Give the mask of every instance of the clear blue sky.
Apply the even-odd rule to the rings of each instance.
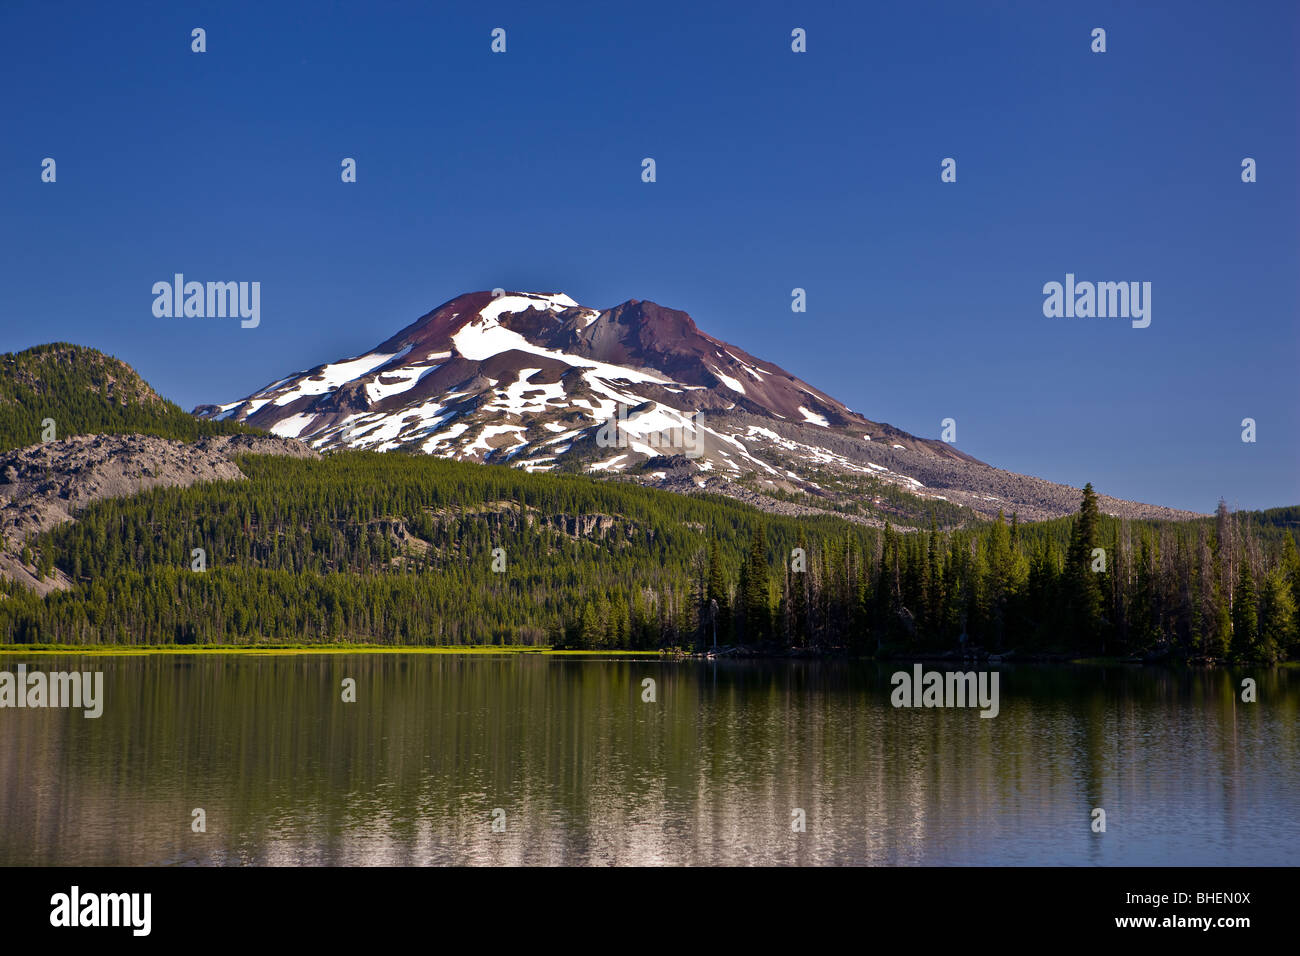
[[[931,438],[953,416],[960,448],[997,466],[1146,501],[1210,512],[1220,495],[1239,508],[1300,502],[1300,209],[1297,202],[1300,18],[1296,3],[589,3],[5,3],[0,8],[0,351],[64,339],[116,353],[182,407],[232,400],[297,369],[363,351],[455,294],[494,287],[563,291],[594,308],[642,298],[690,312],[703,329],[785,367],[870,417]],[[155,319],[150,286],[177,271],[192,279],[261,281],[262,325],[251,331],[225,319]],[[1139,331],[1120,319],[1045,319],[1042,286],[1070,272],[1082,279],[1152,282],[1152,326]],[[340,183],[341,158],[357,158],[358,183]],[[790,290],[807,289],[808,313],[791,313]],[[507,29],[507,53],[489,52],[492,28]],[[808,53],[790,52],[792,28],[807,29]],[[1240,161],[1256,158],[1259,182],[1241,183]],[[190,30],[206,28],[208,52],[190,52]],[[942,158],[956,158],[958,182],[940,183]],[[1257,419],[1258,443],[1240,441],[1242,418]],[[1092,28],[1107,29],[1107,53],[1090,52]],[[641,159],[656,158],[658,182],[641,183]],[[41,159],[57,160],[57,183],[40,182]]]

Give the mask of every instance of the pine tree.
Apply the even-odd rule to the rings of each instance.
[[[1003,512],[1000,508],[990,531],[988,549],[990,624],[991,630],[991,643],[997,648],[1001,649],[1005,633],[1007,605],[1012,588],[1013,564],[1011,536],[1006,526]]]
[[[1253,575],[1248,561],[1242,561],[1240,565],[1239,577],[1233,600],[1232,615],[1233,628],[1232,655],[1236,661],[1254,661],[1257,648],[1258,631],[1257,595]]]
[[[893,530],[890,522],[886,520],[882,537],[881,559],[877,586],[875,590],[875,627],[881,642],[898,640],[901,635],[898,615],[900,607],[900,586],[898,533]]]
[[[771,632],[771,618],[768,558],[764,530],[760,524],[753,534],[744,581],[744,617],[746,643],[755,643],[769,639]]]
[[[1220,498],[1215,513],[1215,549],[1220,561],[1221,584],[1223,592],[1228,596],[1229,608],[1231,612],[1239,576],[1238,565],[1238,536],[1235,522],[1224,500]]]
[[[1074,521],[1066,561],[1067,626],[1076,647],[1088,650],[1100,649],[1102,638],[1102,593],[1097,573],[1093,571],[1093,551],[1098,545],[1099,510],[1096,496],[1089,482],[1084,488],[1079,512]]]
[[[1289,587],[1293,604],[1298,610],[1290,636],[1284,648],[1292,659],[1300,655],[1300,554],[1297,550],[1296,540],[1289,532],[1283,539],[1283,548],[1280,560],[1280,567]]]
[[[590,649],[599,646],[603,635],[603,628],[595,605],[589,600],[583,605],[576,644],[579,649]]]
[[[1227,595],[1221,585],[1216,580],[1213,609],[1208,640],[1208,649],[1210,654],[1217,658],[1226,660],[1231,654],[1233,633],[1232,616]]]
[[[936,646],[942,637],[945,596],[940,551],[939,533],[935,515],[932,510],[930,517],[930,526],[926,542],[926,554],[923,578],[923,599],[922,612],[924,620],[924,630],[928,640]]]
[[[790,596],[789,602],[791,622],[791,639],[794,646],[801,647],[807,646],[809,636],[808,631],[808,612],[809,608],[808,591],[809,587],[808,574],[806,569],[798,571],[791,569],[787,570],[787,577]],[[807,543],[804,530],[800,528],[797,544],[801,554],[807,556]]]
[[[751,633],[748,623],[749,604],[752,596],[751,577],[751,565],[748,553],[740,565],[739,574],[739,580],[736,594],[737,606],[735,610],[735,616],[738,626],[738,642],[743,645],[751,642]]]
[[[1259,600],[1259,638],[1254,659],[1269,663],[1276,662],[1293,638],[1296,623],[1297,607],[1291,592],[1290,583],[1282,568],[1278,566],[1269,571],[1264,577]]]
[[[706,635],[706,641],[711,644],[714,636],[713,629],[716,625],[716,635],[719,643],[726,644],[731,641],[731,613],[725,579],[722,571],[717,538],[713,536],[710,541],[705,599],[704,618],[711,632]]]

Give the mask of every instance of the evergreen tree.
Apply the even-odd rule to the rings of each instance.
[[[599,615],[595,606],[589,599],[583,606],[577,636],[575,643],[578,649],[592,649],[598,647],[602,640],[603,630]]]
[[[791,636],[792,644],[797,647],[807,646],[809,640],[808,623],[809,603],[808,599],[809,583],[807,570],[796,570],[787,565],[788,590],[790,595],[789,608]],[[801,554],[807,555],[807,544],[805,532],[801,527],[796,545]]]
[[[1220,659],[1227,659],[1231,652],[1233,632],[1232,618],[1227,597],[1222,587],[1216,581],[1213,610],[1208,642],[1209,654]]]
[[[1258,616],[1256,588],[1249,561],[1241,561],[1238,582],[1234,595],[1232,611],[1233,630],[1232,655],[1236,661],[1249,661],[1255,659],[1258,639]]]
[[[1292,603],[1298,610],[1288,642],[1284,645],[1284,649],[1292,659],[1300,656],[1300,559],[1295,538],[1290,533],[1283,538],[1283,547],[1280,559],[1280,567],[1290,590]]]
[[[729,644],[731,639],[731,612],[726,585],[722,569],[717,538],[713,536],[710,541],[706,588],[704,607],[705,619],[710,627],[710,632],[707,636],[707,642],[712,643],[714,635],[712,628],[716,626],[716,636],[719,644]]]
[[[945,602],[945,585],[940,550],[941,544],[936,517],[932,511],[926,546],[923,607],[924,629],[928,640],[936,647],[943,636],[943,626]]]
[[[991,527],[987,551],[988,557],[990,625],[990,641],[994,647],[1001,649],[1005,636],[1007,611],[1014,585],[1014,565],[1012,551],[1011,535],[1006,526],[1003,512],[1000,508],[997,516]]]
[[[745,565],[743,606],[746,643],[755,643],[769,639],[771,635],[771,619],[769,569],[764,527],[760,524],[753,533],[749,555]]]
[[[1281,567],[1275,567],[1264,576],[1259,597],[1259,640],[1253,656],[1255,660],[1270,663],[1277,662],[1284,649],[1292,642],[1296,623],[1297,607],[1292,594],[1289,581]]]
[[[1099,510],[1096,496],[1089,482],[1084,488],[1079,512],[1074,521],[1066,561],[1067,626],[1076,647],[1087,650],[1100,650],[1102,645],[1102,592],[1097,574],[1093,569],[1093,551],[1098,545]]]

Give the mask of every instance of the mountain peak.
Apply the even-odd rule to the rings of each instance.
[[[197,410],[204,417],[245,422],[320,449],[404,450],[546,471],[564,468],[625,476],[646,483],[732,493],[805,496],[836,501],[836,509],[853,515],[857,500],[892,501],[880,488],[890,485],[945,507],[960,503],[983,513],[1019,511],[1022,518],[1072,513],[1078,501],[1074,489],[993,469],[940,440],[924,439],[865,417],[776,365],[701,331],[688,313],[636,298],[604,310],[585,307],[564,292],[474,291],[449,299],[368,352],[291,375],[243,399]]]
[[[848,431],[859,444],[870,434],[893,430],[874,424],[779,367],[702,332],[686,312],[635,298],[603,311],[585,307],[563,292],[470,292],[446,301],[364,355],[320,366],[283,379],[243,400],[202,409],[205,415],[241,420],[320,447],[410,447],[436,454],[518,461],[544,471],[582,440],[594,441],[595,431],[622,407],[654,407],[659,425],[681,429],[698,414],[753,416],[773,425]],[[723,441],[716,463],[699,463],[703,471],[718,466],[731,472],[754,470],[781,476],[780,470],[751,458],[742,440]],[[656,446],[645,442],[636,455],[607,466],[621,471]],[[965,457],[940,443],[933,443],[939,455]]]
[[[445,302],[375,347],[374,352],[396,353],[408,348],[436,352],[451,349],[451,336],[468,325],[491,323],[496,325],[504,314],[534,310],[547,313],[554,313],[577,307],[577,303],[565,293],[507,292],[498,293],[493,290],[465,293]]]

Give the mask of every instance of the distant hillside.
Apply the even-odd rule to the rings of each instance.
[[[189,442],[207,436],[259,432],[240,423],[204,421],[194,417],[160,396],[126,363],[93,349],[66,343],[51,343],[15,353],[0,354],[0,451],[29,446],[42,442],[43,420],[53,419],[56,439],[79,434],[144,434]]]
[[[27,538],[76,519],[80,512],[96,501],[136,494],[153,488],[189,486],[197,482],[244,479],[234,458],[251,453],[311,458],[319,454],[297,441],[266,435],[229,435],[205,437],[189,442],[135,435],[76,435],[0,452],[0,580],[13,580],[40,593],[68,586],[68,579],[23,558]]]
[[[47,594],[16,579],[0,582],[0,644],[230,644],[367,642],[394,645],[559,644],[572,648],[710,647],[731,644],[879,654],[1036,653],[1250,661],[1300,660],[1300,556],[1291,533],[1227,513],[1194,521],[1142,522],[1105,516],[1089,486],[1075,516],[1041,523],[997,520],[959,529],[896,533],[826,515],[774,516],[724,496],[675,494],[624,480],[526,471],[417,455],[342,450],[321,456],[292,441],[264,435],[256,446],[286,445],[280,456],[233,455],[241,480],[202,480],[94,500],[70,522],[51,519],[34,528],[27,499],[15,500],[11,555]],[[10,484],[63,499],[43,476],[49,444],[23,453]],[[63,457],[74,464],[110,439],[72,439]],[[140,467],[106,474],[116,489],[139,479]],[[168,471],[183,478],[186,461],[173,461]]]
[[[1300,505],[1294,506],[1279,507],[1261,511],[1240,513],[1245,517],[1263,527],[1278,528],[1300,536]]]

